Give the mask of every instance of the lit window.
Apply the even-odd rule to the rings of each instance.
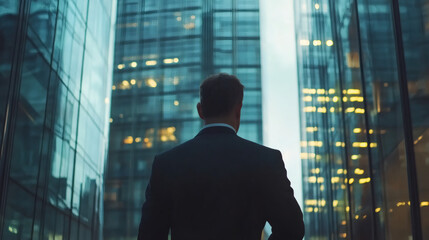
[[[314,40],[313,43],[314,46],[318,46],[322,45],[322,44],[321,40]]]
[[[153,66],[157,64],[157,61],[155,60],[149,60],[144,63],[148,66]]]
[[[300,45],[303,46],[309,46],[310,45],[310,41],[308,40],[300,40]]]
[[[364,170],[359,168],[356,168],[354,172],[356,175],[360,175],[364,174]]]
[[[125,64],[120,64],[116,67],[119,69],[121,69],[125,68]]]
[[[127,137],[123,140],[124,145],[125,144],[131,144],[135,141],[134,140],[132,136],[129,136]]]
[[[131,79],[130,81],[131,85],[135,85],[136,84],[136,80],[135,79]]]
[[[334,42],[331,40],[327,40],[326,43],[326,45],[330,47],[334,45]]]
[[[179,101],[177,100],[175,100],[174,103],[175,106],[179,106]]]
[[[320,6],[317,2],[315,5],[315,9],[318,10],[320,9]]]
[[[137,65],[137,62],[132,62],[131,61],[130,66],[134,68],[137,67],[138,63]]]
[[[154,88],[157,87],[157,83],[154,79],[150,78],[146,80],[145,83],[148,87]]]

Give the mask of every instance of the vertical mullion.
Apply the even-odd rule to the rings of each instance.
[[[392,7],[395,36],[396,50],[399,79],[399,84],[401,103],[404,131],[404,139],[406,156],[407,166],[407,172],[408,182],[411,213],[411,219],[413,239],[418,240],[423,239],[421,226],[420,205],[418,189],[418,184],[416,164],[413,140],[411,112],[409,99],[407,82],[408,82],[404,47],[401,23],[400,8],[398,0],[392,0]]]

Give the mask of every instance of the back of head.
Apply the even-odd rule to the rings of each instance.
[[[229,114],[237,104],[241,104],[243,100],[243,93],[244,87],[236,76],[223,73],[218,73],[220,74],[213,75],[204,80],[200,86],[200,101],[203,114],[205,118],[212,118],[221,117]]]

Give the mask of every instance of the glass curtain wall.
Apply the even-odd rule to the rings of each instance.
[[[67,1],[37,0],[25,1],[0,0],[0,127],[1,131],[0,146],[0,239],[101,239],[102,227],[103,173],[107,150],[109,105],[111,83],[109,58],[111,46],[112,18],[112,1],[91,0]]]
[[[429,239],[429,190],[427,184],[429,180],[429,107],[429,17],[429,0],[348,0],[344,1],[324,0],[315,1],[300,0],[295,2],[296,27],[301,113],[301,155],[303,166],[303,187],[305,220],[307,228],[306,238],[313,239]]]
[[[262,143],[261,80],[260,57],[259,16],[258,0],[186,0],[182,1],[170,0],[119,0],[117,7],[117,19],[111,116],[110,121],[111,130],[105,196],[105,220],[104,233],[105,239],[135,239],[138,232],[144,195],[151,171],[152,162],[155,155],[193,138],[202,126],[196,108],[199,98],[199,85],[204,78],[214,73],[223,72],[237,75],[245,86],[242,120],[239,135],[256,142]]]

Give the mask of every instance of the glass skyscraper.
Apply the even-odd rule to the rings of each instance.
[[[111,85],[110,66],[114,58],[109,56],[113,46],[112,1],[90,0],[60,1],[48,0],[0,0],[0,205],[0,239],[8,240],[21,239],[101,239],[102,233],[103,174],[107,150],[110,89]]]
[[[367,1],[347,0],[343,1],[327,0],[297,0],[295,4],[298,65],[300,92],[302,135],[301,148],[302,152],[304,209],[306,226],[306,239],[429,239],[429,53],[429,0],[375,0]]]
[[[204,78],[214,73],[223,72],[237,75],[245,86],[242,120],[239,135],[256,142],[262,143],[261,78],[260,55],[259,12],[259,0],[186,0],[182,1],[170,0],[119,0],[117,7],[117,18],[113,84],[112,89],[111,130],[105,196],[105,220],[104,233],[105,239],[133,239],[137,236],[145,190],[150,176],[152,162],[155,155],[194,137],[202,126],[196,108],[199,98],[199,85]]]

